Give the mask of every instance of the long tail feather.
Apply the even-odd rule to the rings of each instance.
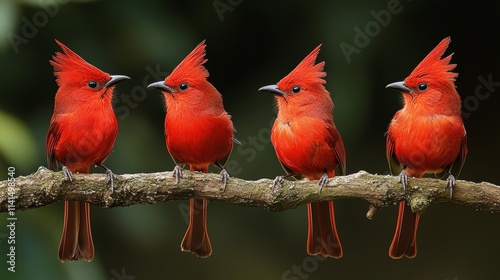
[[[184,251],[191,252],[199,257],[205,258],[210,256],[212,252],[212,248],[209,237],[206,223],[208,200],[195,198],[190,198],[190,216],[188,228],[181,243],[181,250]],[[208,167],[199,169],[195,168],[192,165],[189,170],[196,171],[208,172]]]
[[[59,248],[59,259],[62,261],[85,260],[90,261],[94,258],[94,247],[92,237],[90,221],[90,205],[89,203],[74,201],[64,201],[64,219],[63,230]]]
[[[395,234],[392,241],[389,251],[389,256],[394,259],[399,259],[405,256],[409,258],[415,257],[417,252],[416,239],[417,229],[420,216],[419,214],[416,214],[411,211],[411,207],[406,204],[406,201],[400,201],[399,203],[398,220],[396,226]]]
[[[208,201],[204,199],[192,198],[190,200],[190,219],[188,227],[181,244],[181,250],[191,252],[199,257],[205,258],[210,256],[212,252],[212,247],[210,242],[206,225],[207,209]]]
[[[308,254],[313,255],[321,254],[322,256],[336,258],[342,257],[343,253],[336,227],[334,212],[334,206],[333,201],[323,202],[311,203],[307,205],[308,213],[308,231],[307,250]]]

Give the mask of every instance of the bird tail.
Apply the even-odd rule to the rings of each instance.
[[[187,230],[181,243],[181,250],[193,253],[194,254],[199,257],[205,258],[210,256],[212,252],[212,247],[210,242],[206,224],[208,200],[196,198],[190,198],[190,207],[189,224]],[[196,168],[192,166],[190,168],[191,171],[197,171],[208,172],[208,167],[202,168]]]
[[[308,254],[313,255],[321,254],[322,256],[336,258],[342,257],[343,253],[336,227],[334,212],[334,205],[333,201],[326,201],[324,202],[319,202],[307,204],[308,214],[308,231],[307,250]]]
[[[395,233],[389,251],[389,256],[394,259],[399,259],[405,256],[409,258],[415,257],[417,252],[416,239],[418,224],[420,215],[412,212],[411,208],[404,200],[399,202],[398,220],[397,221]]]
[[[73,201],[64,201],[64,219],[63,230],[59,248],[59,259],[62,261],[67,261],[82,260],[91,261],[94,256],[94,248],[91,230],[90,219],[90,204],[85,202]]]

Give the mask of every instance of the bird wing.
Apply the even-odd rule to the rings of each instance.
[[[57,161],[55,157],[55,152],[57,145],[58,142],[61,136],[59,117],[55,116],[51,119],[51,120],[50,124],[46,138],[46,150],[47,162],[48,168],[54,171],[58,171],[58,165]]]
[[[328,145],[332,148],[336,159],[338,163],[337,168],[336,166],[335,174],[339,174],[346,175],[346,156],[344,144],[339,132],[338,131],[334,125],[333,126],[329,126],[328,129],[329,133],[327,134],[331,137],[327,137],[326,141]]]
[[[229,152],[226,156],[221,159],[217,160],[218,165],[219,164],[223,167],[224,167],[229,159],[230,156],[232,152],[233,148],[234,147],[233,142],[235,138],[233,137],[231,141],[231,148]]]
[[[231,148],[229,152],[226,156],[221,159],[217,161],[222,167],[224,167],[228,161],[234,147],[234,144],[240,145],[241,143],[234,135],[235,132],[236,134],[236,130],[233,125],[232,130],[233,134],[231,137]]]
[[[389,166],[389,170],[392,175],[398,175],[401,173],[402,167],[400,163],[396,158],[394,151],[395,147],[395,141],[390,132],[388,131],[386,134],[386,156]]]
[[[455,174],[455,177],[458,177],[460,174],[466,158],[468,152],[467,143],[467,133],[465,132],[463,138],[462,136],[461,144],[461,148],[459,153],[457,156],[456,160],[449,166],[445,168],[445,169],[447,173],[443,174],[444,177],[446,174]]]

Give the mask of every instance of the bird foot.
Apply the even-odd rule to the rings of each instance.
[[[329,177],[328,177],[327,173],[324,173],[319,180],[320,191],[319,192],[321,193],[323,188],[328,182]]]
[[[110,169],[106,169],[106,177],[108,182],[110,186],[111,192],[112,194],[114,191],[114,174]]]
[[[73,175],[71,171],[65,166],[62,166],[62,171],[66,178],[71,182],[73,181]]]
[[[96,163],[96,166],[98,166],[102,168],[106,171],[106,175],[107,181],[108,182],[110,186],[111,192],[112,194],[114,191],[114,175],[112,171],[101,163]]]
[[[271,186],[271,190],[274,194],[276,188],[281,188],[283,183],[284,183],[285,179],[284,180],[284,176],[277,176],[273,181],[273,182]]]
[[[183,169],[180,165],[176,165],[173,171],[173,176],[175,179],[175,183],[178,184],[181,177],[182,179],[183,177]]]
[[[400,174],[400,178],[399,182],[402,183],[403,187],[403,188],[405,191],[408,185],[408,174],[405,169],[403,169]]]
[[[221,169],[223,170],[220,172],[221,177],[221,181],[223,184],[223,186],[222,191],[225,192],[229,178],[230,177],[228,173],[225,169]]]
[[[446,187],[450,189],[450,199],[452,199],[453,194],[453,190],[456,184],[456,180],[454,176],[450,174],[448,177],[446,183],[447,181]]]

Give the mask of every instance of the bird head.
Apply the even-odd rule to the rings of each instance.
[[[454,83],[458,74],[452,71],[456,66],[456,64],[450,64],[453,53],[441,59],[451,40],[448,36],[438,44],[416,67],[404,81],[392,83],[385,87],[390,88],[403,93],[406,108],[410,110],[417,109],[428,114],[459,114],[460,110],[460,98],[458,94]]]
[[[49,62],[54,68],[54,73],[61,92],[66,93],[76,100],[89,101],[102,99],[111,102],[114,86],[119,82],[130,78],[123,75],[111,75],[101,70],[87,62],[73,51],[57,40],[56,43],[62,48],[63,52],[57,52]]]
[[[262,87],[258,90],[275,94],[279,110],[289,107],[297,113],[309,111],[313,106],[316,108],[322,107],[330,113],[334,107],[329,93],[324,86],[326,82],[323,78],[327,75],[323,70],[326,62],[315,63],[317,57],[320,50],[321,45],[319,45],[307,56],[286,76],[279,81],[276,85],[270,85]]]
[[[198,103],[198,109],[203,104],[210,106],[211,104],[207,103],[207,97],[219,101],[222,108],[222,100],[219,93],[212,84],[207,81],[209,74],[208,70],[204,66],[207,60],[205,57],[205,50],[206,46],[204,39],[194,50],[185,57],[164,80],[150,84],[147,88],[158,88],[164,93],[168,107],[170,102],[179,105],[193,106]]]

